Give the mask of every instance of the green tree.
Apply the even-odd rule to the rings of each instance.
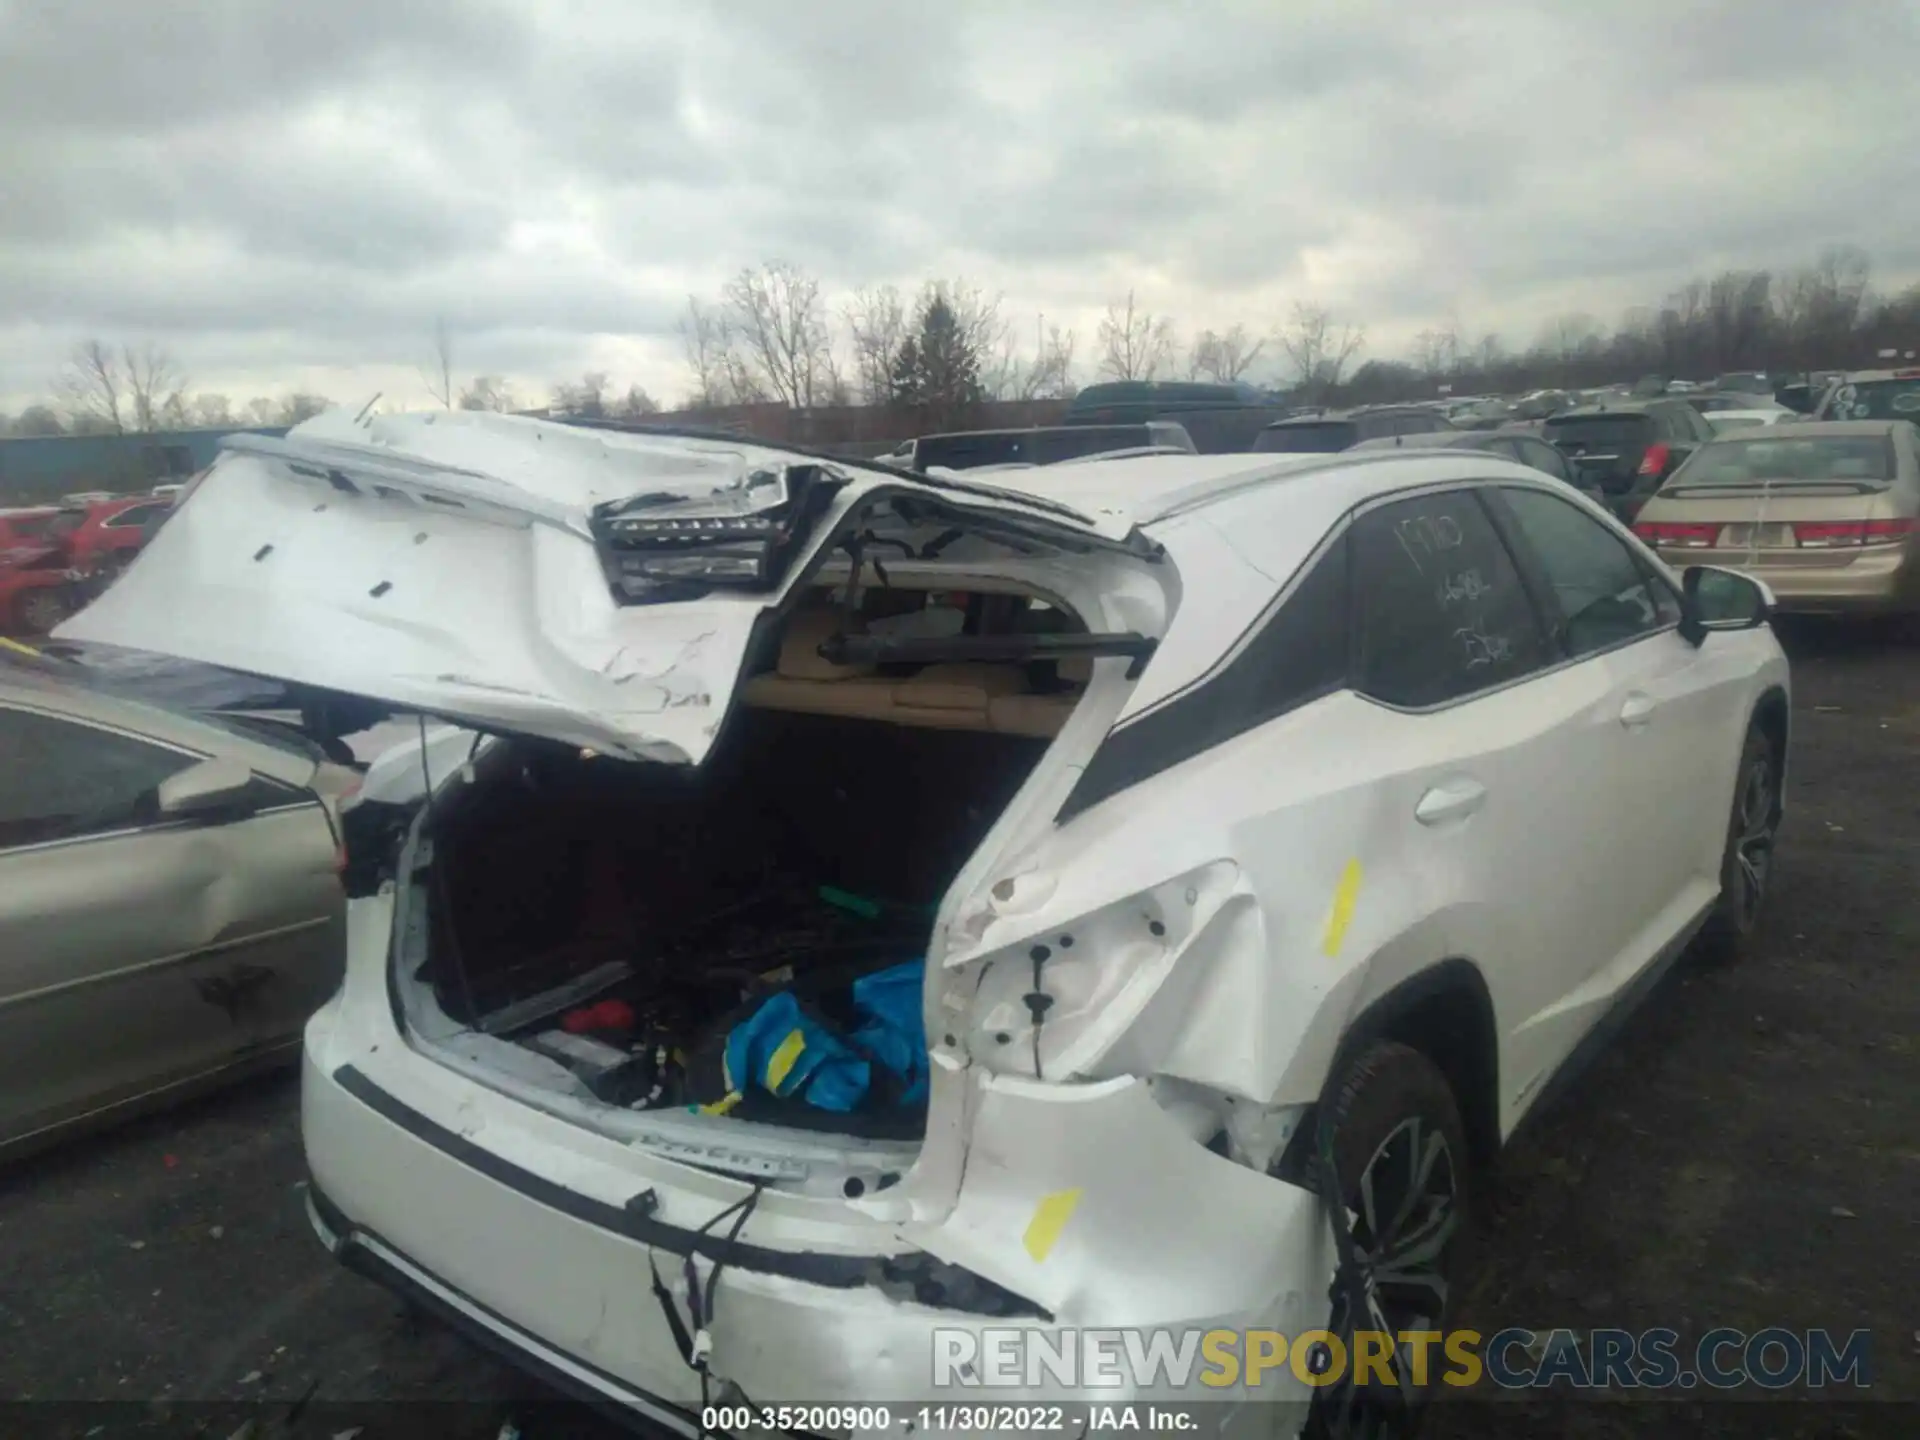
[[[964,424],[986,399],[977,350],[943,288],[934,286],[921,299],[908,337],[902,342],[892,364],[890,393],[893,403],[911,413],[919,426],[931,430],[954,428]]]

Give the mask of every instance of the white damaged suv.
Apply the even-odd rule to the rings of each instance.
[[[349,954],[344,986],[308,1026],[302,1103],[313,1225],[333,1252],[566,1385],[690,1434],[714,1401],[908,1402],[1189,1398],[1150,1376],[1097,1392],[1026,1372],[1004,1389],[969,1364],[936,1389],[935,1338],[991,1332],[1438,1329],[1476,1178],[1549,1084],[1698,931],[1735,950],[1752,934],[1767,889],[1787,752],[1787,671],[1759,584],[1704,566],[1679,577],[1596,506],[1533,470],[1480,453],[1136,456],[951,480],[722,439],[600,430],[482,414],[355,418],[335,411],[275,439],[240,436],[120,582],[61,631],[373,699],[435,723],[377,771],[348,815]],[[1202,1410],[1209,1424],[1271,1432],[1398,1413],[1394,1387],[1306,1384],[1285,1369]]]

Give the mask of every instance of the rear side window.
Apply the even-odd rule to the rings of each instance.
[[[153,505],[134,506],[119,512],[103,523],[108,529],[137,528],[151,521],[155,521],[170,510],[171,506],[167,504],[151,504]]]
[[[1841,383],[1836,387],[1824,408],[1822,418],[1839,420],[1856,419],[1908,420],[1920,415],[1920,372],[1903,378]]]
[[[1548,421],[1545,430],[1547,439],[1557,445],[1575,445],[1590,449],[1645,444],[1651,437],[1654,422],[1645,414],[1634,414],[1560,418]]]
[[[1347,685],[1349,654],[1349,541],[1343,533],[1326,548],[1273,611],[1218,671],[1107,737],[1059,814],[1062,821],[1124,789]]]
[[[1593,518],[1552,494],[1514,487],[1500,489],[1499,498],[1514,521],[1525,548],[1531,550],[1554,597],[1555,612],[1550,618],[1564,639],[1566,651],[1574,658],[1607,649],[1661,629],[1667,619],[1660,597],[1625,543]]]
[[[1258,436],[1253,448],[1257,452],[1300,453],[1332,453],[1346,449],[1360,439],[1358,428],[1350,421],[1292,423],[1266,429]]]
[[[1352,534],[1357,634],[1357,686],[1364,694],[1390,704],[1412,707],[1435,705],[1511,681],[1540,667],[1549,655],[1538,621],[1512,560],[1481,502],[1471,490],[1407,498],[1365,513],[1356,523]]]

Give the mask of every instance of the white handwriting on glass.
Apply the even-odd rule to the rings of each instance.
[[[1455,635],[1462,642],[1467,658],[1468,669],[1508,659],[1512,652],[1512,646],[1508,637],[1498,634],[1488,634],[1473,625],[1455,630]]]
[[[1443,551],[1459,547],[1463,542],[1463,533],[1459,524],[1452,516],[1443,514],[1431,516],[1423,514],[1395,523],[1395,536],[1417,571],[1424,573],[1423,557],[1431,557]]]
[[[1494,587],[1484,579],[1478,569],[1474,568],[1456,574],[1443,576],[1436,588],[1436,598],[1440,607],[1444,609],[1461,600],[1476,601],[1492,593]]]

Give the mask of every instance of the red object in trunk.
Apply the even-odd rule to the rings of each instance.
[[[631,1030],[636,1022],[635,1012],[627,1002],[615,998],[568,1012],[561,1019],[561,1028],[569,1033],[582,1034],[604,1031]]]
[[[1670,453],[1670,447],[1664,442],[1656,442],[1647,448],[1638,467],[1638,474],[1642,477],[1658,476],[1666,466]]]

